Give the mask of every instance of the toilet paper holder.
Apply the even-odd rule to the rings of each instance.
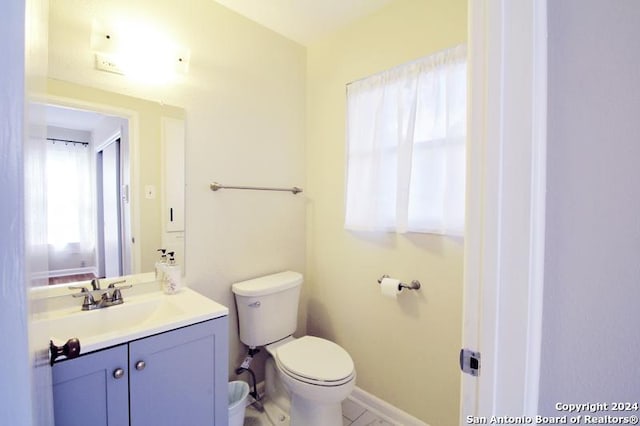
[[[406,284],[402,282],[399,282],[398,286],[398,290],[402,290],[404,288],[411,290],[416,290],[420,289],[421,285],[419,281],[417,280],[412,280],[410,284]],[[378,284],[381,284],[383,279],[386,278],[390,278],[390,276],[386,274],[385,274],[379,279],[378,280]]]

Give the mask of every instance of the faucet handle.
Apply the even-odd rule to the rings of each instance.
[[[69,289],[76,289],[81,291],[78,293],[71,294],[71,295],[76,297],[89,296],[94,296],[92,297],[100,296],[106,291],[104,290],[93,290],[87,287],[81,286],[70,286]]]
[[[124,285],[126,286],[115,287],[114,285],[114,290],[112,296],[112,301],[114,304],[121,303],[123,302],[122,293],[121,294],[121,289],[125,289],[130,288],[133,286],[131,285]]]
[[[114,282],[110,283],[108,287],[109,289],[113,289],[112,298],[112,303],[114,304],[118,304],[123,302],[122,293],[121,294],[121,289],[127,289],[132,287],[132,284],[119,286],[116,287],[116,284],[126,283],[126,280],[122,280]]]
[[[108,286],[109,289],[117,289],[128,288],[132,287],[132,285],[128,285],[116,287],[116,284],[121,284],[126,283],[126,280],[118,280],[120,281],[111,282]]]
[[[89,290],[87,287],[78,285],[79,286],[69,286],[68,289],[75,290],[80,290],[80,293],[74,293],[70,295],[73,297],[94,297],[94,294],[101,294],[99,290]]]
[[[75,298],[80,297],[84,297],[82,308],[84,310],[91,310],[96,303],[92,291],[89,291],[86,287],[82,286],[69,286],[68,289],[77,289],[81,290],[80,293],[75,293],[70,296]]]

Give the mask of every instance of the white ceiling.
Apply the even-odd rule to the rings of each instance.
[[[274,31],[303,45],[307,45],[345,26],[354,21],[379,9],[394,0],[216,0],[217,2],[238,13]]]
[[[75,109],[51,105],[46,105],[46,117],[47,125],[67,129],[87,131],[93,131],[105,115],[95,112]]]

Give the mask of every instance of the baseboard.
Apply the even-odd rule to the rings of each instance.
[[[357,386],[348,398],[355,403],[363,407],[375,415],[384,420],[395,425],[408,426],[429,426],[428,424],[416,418],[381,399],[365,391],[358,387]]]
[[[358,387],[355,387],[348,399],[357,404],[386,422],[399,426],[429,426],[428,424],[418,419],[377,397],[365,391]],[[257,384],[257,390],[259,395],[264,395],[265,382],[262,381]],[[254,401],[249,395],[247,405],[249,405]]]
[[[92,273],[97,276],[96,273],[95,267],[85,267],[66,269],[54,270],[48,271],[48,278],[56,277],[60,277]]]

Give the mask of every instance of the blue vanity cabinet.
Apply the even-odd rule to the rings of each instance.
[[[128,348],[125,344],[85,355],[75,359],[59,362],[53,366],[52,375],[54,410],[55,426],[129,426],[129,402],[128,397],[127,358]]]
[[[228,371],[228,325],[227,316],[129,343],[130,396],[130,417],[132,426],[174,426],[185,425],[228,426],[228,393],[227,389]]]
[[[118,346],[57,363],[53,367],[53,381],[55,426],[180,426],[185,425],[228,426],[228,393],[227,389],[228,371],[228,318],[225,316],[137,340]]]

